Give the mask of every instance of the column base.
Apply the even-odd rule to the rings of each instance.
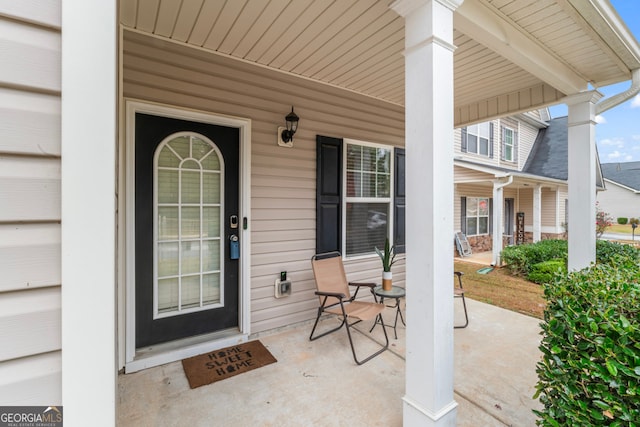
[[[452,401],[435,413],[423,407],[417,402],[407,396],[403,396],[403,426],[407,427],[411,426],[456,427],[457,402]]]

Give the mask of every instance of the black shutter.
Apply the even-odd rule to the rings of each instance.
[[[467,233],[466,220],[466,197],[461,197],[461,222],[460,226],[461,232],[465,234]]]
[[[493,159],[494,153],[494,123],[490,121],[489,126],[489,157]]]
[[[395,253],[405,253],[405,149],[401,148],[395,148],[394,157],[395,155],[395,171],[394,194],[394,237]]]
[[[465,127],[464,126],[461,130],[461,151],[463,152],[467,152],[467,128]]]
[[[513,133],[513,147],[512,152],[513,160],[514,162],[518,162],[518,133],[519,132],[515,131]]]
[[[316,253],[321,253],[333,251],[341,251],[341,233],[342,227],[341,223],[342,179],[342,139],[317,135],[317,175],[316,184],[317,188],[316,203]]]

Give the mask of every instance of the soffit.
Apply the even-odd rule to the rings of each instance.
[[[121,23],[124,27],[346,89],[400,105],[404,105],[404,20],[388,7],[392,0],[315,1],[311,0],[192,0],[172,1],[150,0],[120,0]],[[627,63],[609,47],[602,29],[595,30],[567,0],[466,0],[462,7],[485,15],[493,30],[481,35],[483,28],[474,27],[462,19],[455,19],[454,44],[459,48],[454,52],[456,124],[556,102],[576,87],[591,81],[594,85],[630,79]],[[514,35],[537,55],[528,58],[520,52],[508,52]],[[552,64],[545,68],[528,67],[527,61]],[[502,31],[504,36],[495,36],[496,31]]]

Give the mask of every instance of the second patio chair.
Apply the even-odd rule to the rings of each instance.
[[[320,300],[317,317],[310,335],[310,340],[314,340],[336,331],[345,326],[354,359],[359,366],[388,349],[389,341],[381,314],[385,306],[376,302],[360,301],[356,299],[360,287],[374,288],[376,283],[348,283],[340,253],[336,252],[331,253],[319,254],[313,256],[311,261],[317,289],[316,293]],[[351,327],[364,320],[372,320],[377,318],[382,322],[386,344],[379,350],[361,360],[357,357],[351,333]],[[342,317],[342,323],[337,327],[315,336],[313,336],[321,316],[326,313]],[[355,287],[355,292],[351,295],[349,286]]]
[[[465,320],[464,325],[454,326],[454,328],[465,328],[468,326],[469,322],[464,292],[465,293],[462,283],[462,279],[461,278],[464,273],[459,271],[454,271],[454,273],[457,277],[458,281],[458,287],[454,287],[454,298],[461,298],[464,310]]]

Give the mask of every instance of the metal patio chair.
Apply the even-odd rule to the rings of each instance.
[[[458,287],[454,287],[454,298],[461,298],[464,310],[465,317],[465,321],[464,325],[454,326],[454,328],[465,328],[469,325],[469,320],[467,310],[464,293],[465,293],[462,283],[462,279],[461,278],[465,273],[458,271],[453,272],[457,276],[458,282]]]
[[[381,314],[385,307],[384,305],[376,302],[359,301],[355,299],[361,286],[371,290],[375,287],[376,283],[349,283],[347,280],[340,252],[313,255],[311,261],[317,289],[315,294],[319,296],[320,304],[318,310],[317,317],[310,335],[310,341],[315,340],[338,330],[345,326],[355,362],[360,365],[380,354],[388,348],[389,341]],[[350,329],[354,325],[365,320],[377,319],[382,323],[386,344],[379,350],[360,361],[357,357]],[[338,327],[314,336],[319,320],[324,313],[332,314],[343,318]],[[350,286],[356,287],[355,292],[351,295]]]

